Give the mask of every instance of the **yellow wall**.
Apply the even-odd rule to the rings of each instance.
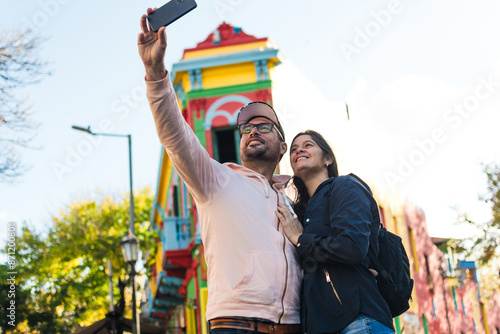
[[[257,81],[256,71],[254,62],[247,62],[222,66],[203,68],[202,71],[202,83],[203,89],[210,89],[223,87],[243,84],[254,83]],[[177,73],[174,84],[179,84],[182,80],[182,87],[185,93],[191,91],[191,84],[188,73],[184,71]],[[274,64],[277,59],[268,61],[268,66],[269,76],[271,76],[274,69]],[[197,86],[195,89],[199,89]]]
[[[207,89],[223,87],[230,85],[236,85],[256,82],[256,76],[255,65],[252,61],[251,62],[243,63],[206,68],[202,69],[202,83],[203,89]],[[176,74],[175,83],[177,84],[182,81],[182,87],[185,93],[191,91],[191,84],[188,73],[183,71]],[[195,87],[195,90],[200,88]]]
[[[246,51],[257,49],[264,48],[268,45],[268,41],[260,41],[256,42],[236,45],[231,45],[223,47],[216,47],[212,48],[193,51],[189,51],[185,53],[183,59],[189,59],[201,57],[205,57],[213,55],[217,55],[231,53]]]
[[[257,81],[255,68],[255,64],[251,62],[208,68],[202,70],[203,84],[204,89],[216,88],[226,86],[230,83],[232,85],[236,85],[249,83],[253,83]]]
[[[168,191],[170,178],[173,171],[173,166],[167,154],[164,151],[161,167],[161,174],[159,183],[157,191],[157,197],[155,205],[159,204],[165,210],[164,205]],[[163,219],[158,211],[159,210],[155,210],[154,218],[154,222],[158,225]]]
[[[196,314],[194,309],[190,307],[185,307],[186,323],[186,334],[197,334],[196,318]]]
[[[162,266],[163,262],[163,250],[162,243],[159,241],[157,245],[157,252],[155,256],[155,264],[157,276],[163,270]],[[151,285],[152,295],[156,297],[157,287],[155,280],[151,280]]]
[[[207,327],[205,326],[206,322],[206,316],[205,318],[206,313],[206,309],[208,298],[208,290],[205,286],[205,288],[200,288],[200,310],[201,320],[202,334],[207,334]]]

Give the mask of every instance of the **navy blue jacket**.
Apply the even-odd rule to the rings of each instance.
[[[358,314],[362,313],[393,329],[392,317],[388,305],[379,293],[375,277],[369,270],[368,250],[370,246],[376,248],[380,221],[377,203],[368,190],[355,180],[353,176],[342,176],[326,180],[319,186],[311,198],[306,209],[304,219],[304,233],[299,237],[297,250],[300,256],[304,272],[304,277],[301,296],[301,321],[304,331],[309,334],[332,333],[341,330],[352,322]]]

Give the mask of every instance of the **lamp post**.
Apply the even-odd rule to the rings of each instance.
[[[131,134],[126,135],[120,134],[98,133],[92,132],[92,131],[89,125],[87,128],[73,125],[72,128],[76,130],[86,132],[92,135],[104,136],[123,137],[128,137],[129,163],[129,184],[130,190],[129,188],[130,194],[130,211],[129,228],[132,234],[135,234],[135,230],[134,223],[135,219],[134,206],[133,190],[132,173],[132,155]]]
[[[134,334],[140,333],[140,329],[139,320],[137,316],[136,310],[137,306],[136,301],[136,296],[135,277],[136,273],[135,268],[135,264],[138,258],[139,244],[137,237],[129,230],[128,234],[122,238],[121,243],[121,247],[125,262],[131,265],[131,270],[129,274],[131,278],[132,282],[132,302],[133,318],[133,322],[132,329]]]
[[[90,125],[86,128],[73,125],[72,128],[79,131],[82,131],[95,136],[101,136],[124,137],[128,138],[129,164],[129,176],[130,198],[130,214],[128,234],[122,239],[121,246],[125,262],[129,263],[131,266],[130,276],[132,280],[132,285],[133,289],[132,294],[133,304],[132,308],[133,312],[133,334],[140,333],[140,324],[136,312],[137,306],[136,301],[136,297],[135,274],[136,276],[135,265],[138,257],[139,245],[138,240],[135,236],[135,229],[134,224],[135,220],[133,191],[132,172],[132,161],[131,134],[125,135],[121,134],[99,133],[92,132]]]

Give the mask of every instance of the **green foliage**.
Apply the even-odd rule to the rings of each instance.
[[[499,256],[498,252],[500,244],[500,166],[496,165],[486,165],[484,169],[487,179],[487,194],[481,198],[491,206],[491,214],[492,218],[487,222],[477,222],[470,219],[465,214],[461,218],[462,221],[474,226],[478,230],[479,234],[467,239],[459,245],[467,251],[467,255],[476,254],[480,265],[485,265],[491,262],[494,258]]]
[[[35,232],[33,228],[27,225],[22,227],[22,232],[17,239],[19,284],[21,290],[28,293],[26,301],[29,310],[22,325],[29,329],[18,332],[39,333],[71,333],[80,328],[103,318],[108,311],[109,305],[108,295],[107,258],[112,260],[115,290],[114,295],[116,301],[119,295],[117,284],[118,277],[123,277],[129,272],[129,265],[124,263],[120,247],[121,238],[127,233],[129,222],[129,200],[128,195],[115,201],[109,197],[96,201],[84,200],[70,204],[57,215],[52,217],[52,225],[45,236]],[[154,232],[149,229],[149,220],[153,198],[149,189],[144,189],[134,197],[135,211],[135,232],[140,241],[141,250],[146,254],[153,254],[156,241]]]
[[[500,253],[500,165],[489,164],[485,166],[484,170],[487,177],[487,193],[481,199],[490,205],[491,209],[491,219],[486,222],[479,222],[469,219],[467,215],[460,216],[460,220],[475,227],[479,234],[457,242],[456,252],[465,254],[465,256],[474,258],[478,263],[485,275],[484,279],[488,280],[488,290],[492,291],[496,289],[500,288],[500,279],[498,278]]]
[[[28,311],[26,303],[29,296],[29,291],[21,290],[19,284],[16,283],[12,288],[8,280],[13,275],[9,275],[6,273],[11,272],[7,265],[0,265],[0,296],[3,296],[0,300],[0,328],[13,328],[7,324],[13,319],[7,317],[10,313],[9,307],[11,307],[11,300],[14,300],[15,304],[15,322],[22,322],[27,319]]]

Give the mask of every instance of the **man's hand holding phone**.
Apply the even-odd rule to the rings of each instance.
[[[165,31],[165,27],[161,27],[156,33],[149,23],[146,15],[143,15],[140,20],[141,32],[138,37],[138,47],[140,56],[144,64],[146,71],[146,81],[153,81],[162,80],[166,75],[166,70],[164,64],[164,60],[167,44]],[[150,15],[155,9],[147,8],[147,15]]]

